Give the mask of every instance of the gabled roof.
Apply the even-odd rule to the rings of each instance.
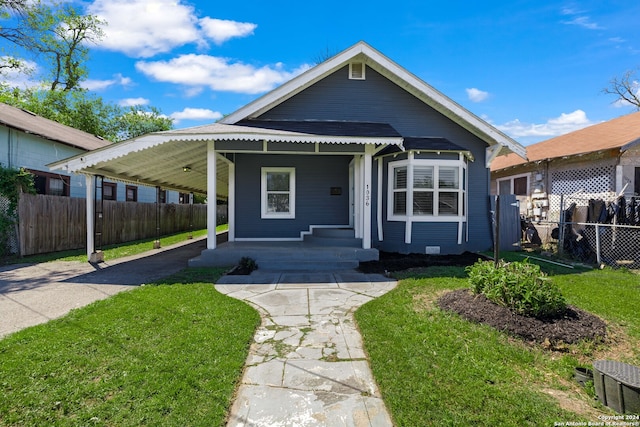
[[[515,152],[522,157],[526,157],[526,149],[514,140],[458,104],[362,41],[305,72],[270,92],[222,119],[219,123],[234,124],[247,119],[253,119],[290,98],[354,60],[363,61],[367,66],[372,68],[442,114],[484,141],[490,146],[498,144],[502,147],[501,153]]]
[[[110,145],[110,141],[85,132],[42,117],[28,111],[8,105],[0,102],[0,124],[53,141],[85,150],[92,150]]]
[[[529,162],[533,162],[550,159],[577,155],[613,149],[618,149],[622,152],[633,146],[635,142],[640,142],[640,112],[636,112],[598,124],[527,146],[527,157]],[[491,172],[509,167],[527,163],[524,159],[512,154],[499,156],[491,163]]]

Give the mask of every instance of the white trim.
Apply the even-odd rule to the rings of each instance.
[[[265,152],[267,142],[284,142],[330,144],[364,144],[401,145],[404,140],[400,137],[359,137],[318,135],[238,126],[216,124],[205,128],[195,128],[189,133],[190,129],[185,129],[145,135],[138,138],[110,145],[87,153],[83,153],[70,158],[46,165],[52,170],[63,170],[67,172],[76,172],[87,169],[98,164],[119,158],[133,152],[137,152],[167,143],[181,141],[205,142],[218,141],[263,141]],[[284,152],[276,152],[280,155]]]
[[[295,214],[296,187],[295,172],[295,167],[261,167],[261,219],[295,219]],[[267,174],[270,173],[289,173],[289,190],[286,192],[289,196],[289,212],[268,212],[268,205]]]
[[[228,167],[228,189],[227,210],[228,218],[228,242],[232,242],[235,241],[235,201],[236,197],[235,190],[235,163],[229,162]]]
[[[371,238],[372,202],[372,156],[373,146],[367,145],[365,148],[366,151],[363,158],[363,172],[364,176],[363,195],[363,238],[362,245],[363,249],[371,249]]]
[[[291,242],[300,241],[302,240],[299,238],[236,238],[235,241],[238,242],[286,242],[293,241]]]
[[[514,194],[514,179],[526,177],[527,181],[526,186],[526,190],[525,194],[517,195],[518,196],[529,196],[531,189],[531,173],[527,172],[522,174],[513,175],[506,177],[496,179],[496,194],[501,195],[500,190],[500,182],[510,181],[510,185],[509,194]]]
[[[217,235],[216,231],[217,221],[217,154],[215,150],[215,146],[213,141],[209,141],[207,145],[207,249],[215,249],[217,244]]]
[[[407,218],[405,222],[405,244],[411,244],[412,242],[412,222],[411,218]]]
[[[387,208],[387,221],[394,221],[431,222],[458,222],[465,221],[467,217],[468,207],[465,203],[464,213],[462,207],[462,202],[469,189],[463,189],[463,184],[461,178],[461,168],[467,169],[467,164],[462,160],[448,160],[426,159],[415,159],[410,151],[407,159],[388,163]],[[413,215],[413,166],[429,166],[434,168],[434,186],[433,190],[434,198],[434,215]],[[447,191],[448,189],[440,189],[438,185],[439,177],[439,171],[441,167],[459,167],[459,182],[458,189],[450,189],[458,193],[458,215],[440,215],[438,211],[438,193]],[[404,215],[400,215],[394,214],[394,187],[393,183],[394,175],[394,169],[398,167],[407,167],[406,207],[407,211]]]
[[[363,238],[362,229],[362,189],[361,156],[354,156],[354,230],[356,238]]]
[[[304,237],[308,235],[312,235],[314,229],[323,228],[352,228],[352,225],[339,225],[324,224],[320,225],[309,225],[309,230],[301,231],[300,233],[300,237],[282,238],[274,238],[270,237],[260,238],[236,238],[235,242],[236,241],[253,242],[267,242],[271,241],[275,242],[288,241],[304,241]]]
[[[95,194],[94,175],[85,175],[86,191],[86,221],[87,225],[86,230],[87,254],[88,260],[91,260],[91,256],[95,249],[95,244],[94,235],[95,231],[94,227],[95,207]]]
[[[376,213],[377,223],[378,241],[384,241],[383,226],[383,167],[383,163],[382,159],[377,159],[378,170],[377,183],[377,208]]]
[[[349,76],[348,76],[350,80],[365,80],[366,78],[366,66],[365,62],[361,61],[353,61],[349,63]],[[359,76],[354,76],[354,65],[355,65],[358,64],[361,68],[361,75]]]

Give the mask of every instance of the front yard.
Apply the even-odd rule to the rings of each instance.
[[[372,369],[381,389],[383,397],[397,426],[481,425],[486,426],[551,426],[555,423],[600,421],[597,416],[613,413],[595,401],[593,389],[583,389],[572,379],[575,366],[590,366],[596,359],[612,359],[640,365],[640,277],[624,270],[579,271],[555,267],[551,272],[570,304],[598,315],[608,322],[608,342],[598,345],[584,343],[551,350],[542,345],[532,345],[483,325],[470,323],[454,313],[442,311],[435,304],[437,298],[450,290],[468,287],[467,278],[463,267],[431,267],[398,274],[402,279],[395,290],[361,307],[355,314],[369,355]],[[542,263],[543,270],[551,265]]]
[[[222,269],[190,269],[152,285],[143,286],[71,312],[66,317],[10,335],[0,341],[0,425],[223,425],[246,359],[248,347],[260,319],[257,312],[244,303],[219,294],[212,285],[222,274]],[[640,366],[640,276],[621,270],[572,270],[544,264],[571,304],[600,316],[608,323],[606,343],[597,345],[586,343],[549,348],[539,344],[532,345],[486,326],[472,323],[437,307],[436,300],[447,291],[469,286],[464,267],[431,267],[396,273],[401,280],[396,289],[362,307],[355,313],[375,377],[396,426],[515,426],[597,421],[599,416],[614,414],[594,400],[593,388],[582,389],[572,378],[576,366],[589,366],[597,359],[615,359]]]

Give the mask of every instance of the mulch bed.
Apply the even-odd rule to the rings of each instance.
[[[539,343],[556,348],[563,344],[572,344],[585,340],[602,341],[606,335],[606,323],[596,316],[575,307],[569,306],[563,316],[555,319],[540,319],[518,315],[506,308],[493,303],[483,295],[474,295],[469,289],[458,289],[442,296],[437,302],[438,306],[445,310],[452,311],[471,321],[486,324],[511,335],[519,337],[527,341]]]
[[[385,252],[380,252],[378,261],[361,262],[358,269],[363,272],[369,274],[384,274],[389,272],[400,271],[412,268],[438,266],[468,266],[473,264],[480,259],[486,260],[487,258],[482,255],[475,253],[467,252],[457,255],[434,255],[411,253],[413,254],[404,254]]]
[[[473,295],[469,289],[459,289],[443,295],[438,301],[438,306],[445,310],[452,311],[471,321],[488,325],[529,342],[540,343],[549,348],[560,350],[564,344],[571,344],[586,340],[601,341],[606,337],[606,323],[596,316],[570,305],[562,317],[554,319],[540,319],[518,315],[508,309],[492,302],[482,295]],[[383,274],[415,268],[437,266],[459,266],[463,267],[472,265],[480,259],[489,259],[479,254],[468,252],[458,255],[401,254],[397,253],[380,252],[378,261],[362,262],[359,268],[361,272]]]

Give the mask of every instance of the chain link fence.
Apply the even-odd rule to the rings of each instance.
[[[564,223],[564,232],[559,236],[558,245],[559,254],[571,257],[586,263],[598,265],[606,265],[614,267],[624,267],[632,269],[640,269],[640,226],[604,224],[582,223]]]
[[[557,245],[558,255],[594,265],[604,265],[634,269],[640,269],[640,198],[625,198],[613,192],[603,192],[601,193],[576,193],[569,195],[551,195],[549,217],[552,221],[534,224],[541,241],[549,245]]]

